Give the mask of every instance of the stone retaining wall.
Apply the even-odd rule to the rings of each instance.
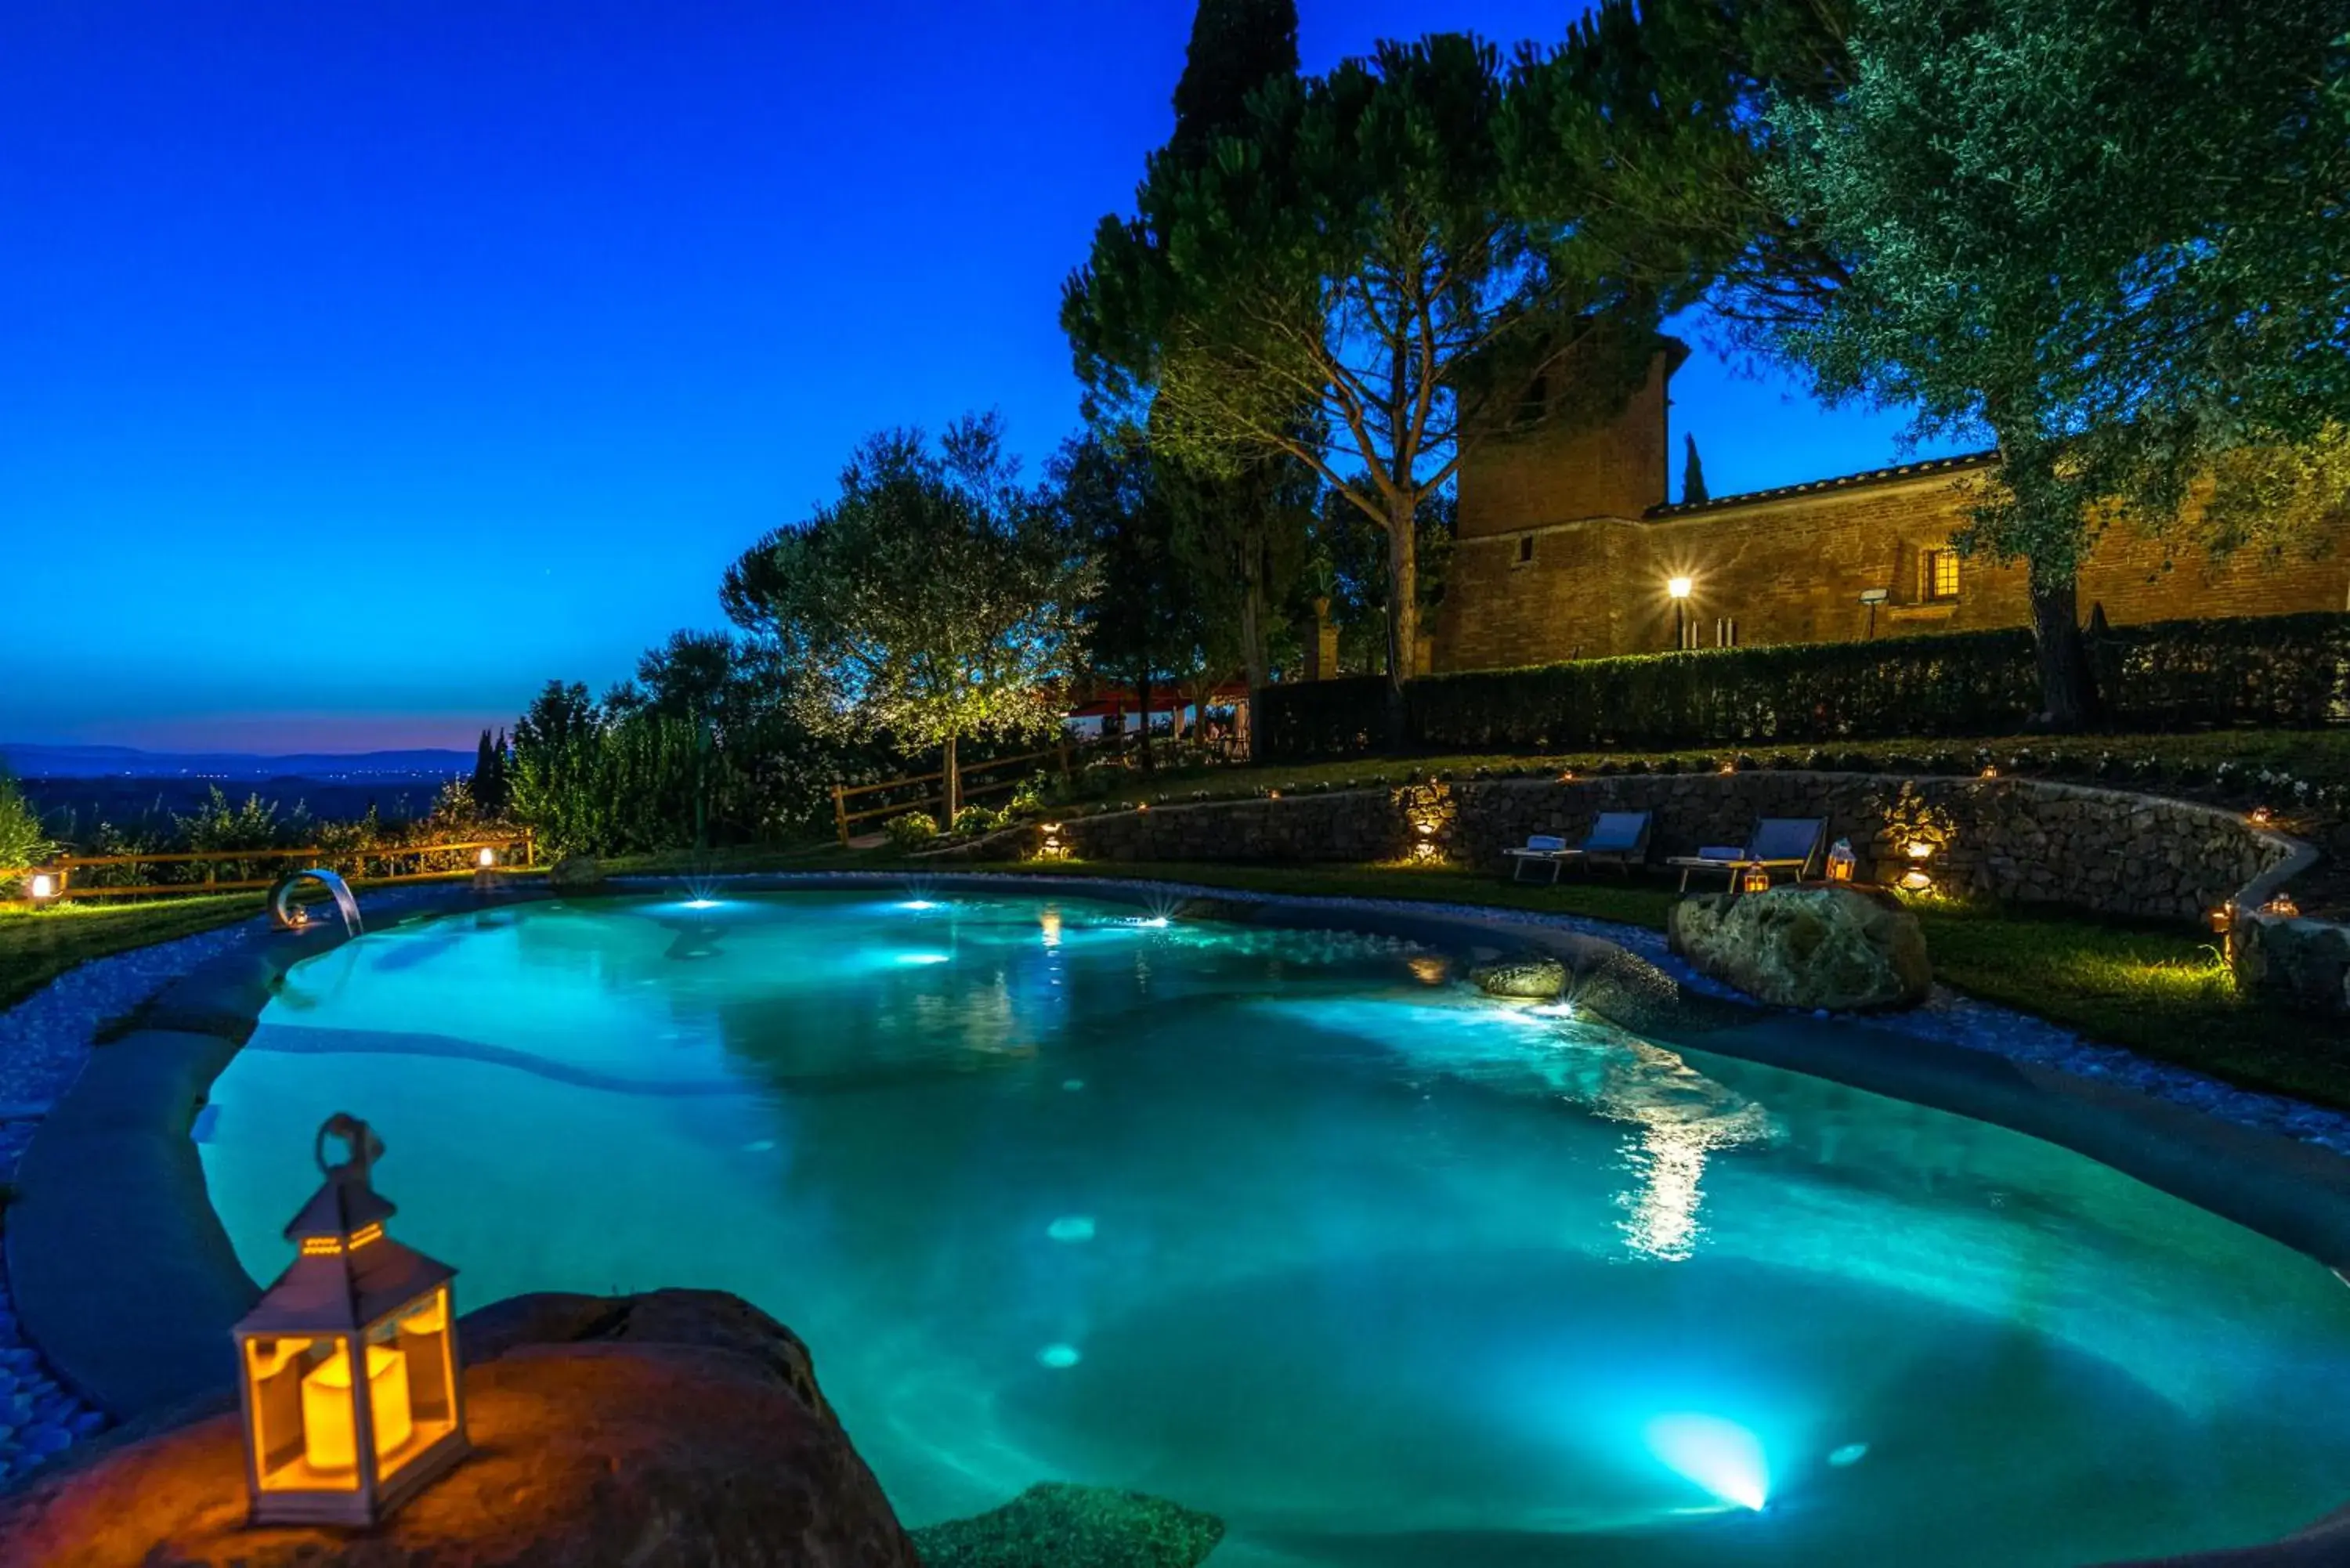
[[[1828,840],[1849,839],[1861,859],[1861,876],[1888,882],[1921,867],[1940,888],[2015,902],[2064,905],[2104,913],[2193,923],[2297,854],[2295,841],[2250,826],[2239,814],[2204,805],[2043,780],[1932,778],[1759,770],[1729,774],[1622,775],[1570,782],[1519,779],[1457,782],[1182,805],[1069,819],[1061,825],[1060,840],[1076,857],[1107,861],[1352,862],[1438,858],[1500,869],[1505,849],[1539,832],[1578,839],[1602,810],[1652,812],[1652,860],[1709,846],[1742,844],[1757,816],[1825,816]],[[1910,845],[1931,847],[1924,862],[1910,858]]]

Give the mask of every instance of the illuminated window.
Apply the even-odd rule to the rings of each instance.
[[[1960,588],[1960,571],[1959,555],[1950,547],[1923,551],[1921,561],[1921,597],[1929,601],[1947,601],[1959,598]]]

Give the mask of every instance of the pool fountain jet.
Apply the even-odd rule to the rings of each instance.
[[[1722,1417],[1700,1414],[1671,1414],[1651,1419],[1643,1434],[1650,1452],[1667,1466],[1723,1502],[1759,1512],[1766,1507],[1769,1485],[1767,1462],[1759,1438],[1750,1430]]]

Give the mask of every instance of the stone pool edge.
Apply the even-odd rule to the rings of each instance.
[[[24,1335],[68,1386],[137,1430],[174,1411],[212,1405],[234,1392],[228,1328],[258,1296],[211,1203],[191,1128],[214,1079],[242,1048],[287,969],[349,940],[337,928],[261,930],[162,987],[124,1035],[96,1048],[26,1148],[1,1242]],[[1801,1019],[1694,992],[1617,943],[1503,909],[1470,913],[1107,877],[958,871],[922,877],[926,891],[1056,892],[1149,908],[1176,902],[1191,917],[1302,929],[1347,929],[1421,941],[1459,953],[1537,949],[1565,962],[1600,1015],[1660,1043],[1797,1072],[2006,1127],[2060,1145],[2286,1245],[2342,1273],[2350,1262],[2350,1161],[2315,1147],[2095,1079],[1856,1021],[1825,1032]],[[672,889],[675,877],[617,877],[591,888],[458,886],[402,909],[394,923],[557,899]],[[899,890],[909,884],[903,873],[753,873],[719,878],[731,891]],[[2277,1545],[2163,1562],[2282,1565],[2320,1539],[2339,1542],[2350,1509]]]

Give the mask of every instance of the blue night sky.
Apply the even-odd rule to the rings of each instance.
[[[841,456],[867,431],[999,405],[1019,448],[1039,459],[1076,423],[1076,389],[1055,319],[1060,282],[1168,130],[1192,0],[866,0],[860,5],[442,2],[361,7],[262,0],[78,0],[10,7],[0,34],[0,524],[11,555],[9,627],[0,641],[0,739],[279,750],[456,743],[510,718],[548,676],[607,684],[674,628],[716,626],[719,573],[752,537],[829,494]],[[1702,350],[1677,379],[1676,428],[1696,433],[1716,494],[1894,462],[1898,417],[1817,411],[1785,382],[1741,379]],[[1566,7],[1510,0],[1303,0],[1305,66],[1319,70],[1385,36],[1465,27],[1504,41],[1558,35]]]

